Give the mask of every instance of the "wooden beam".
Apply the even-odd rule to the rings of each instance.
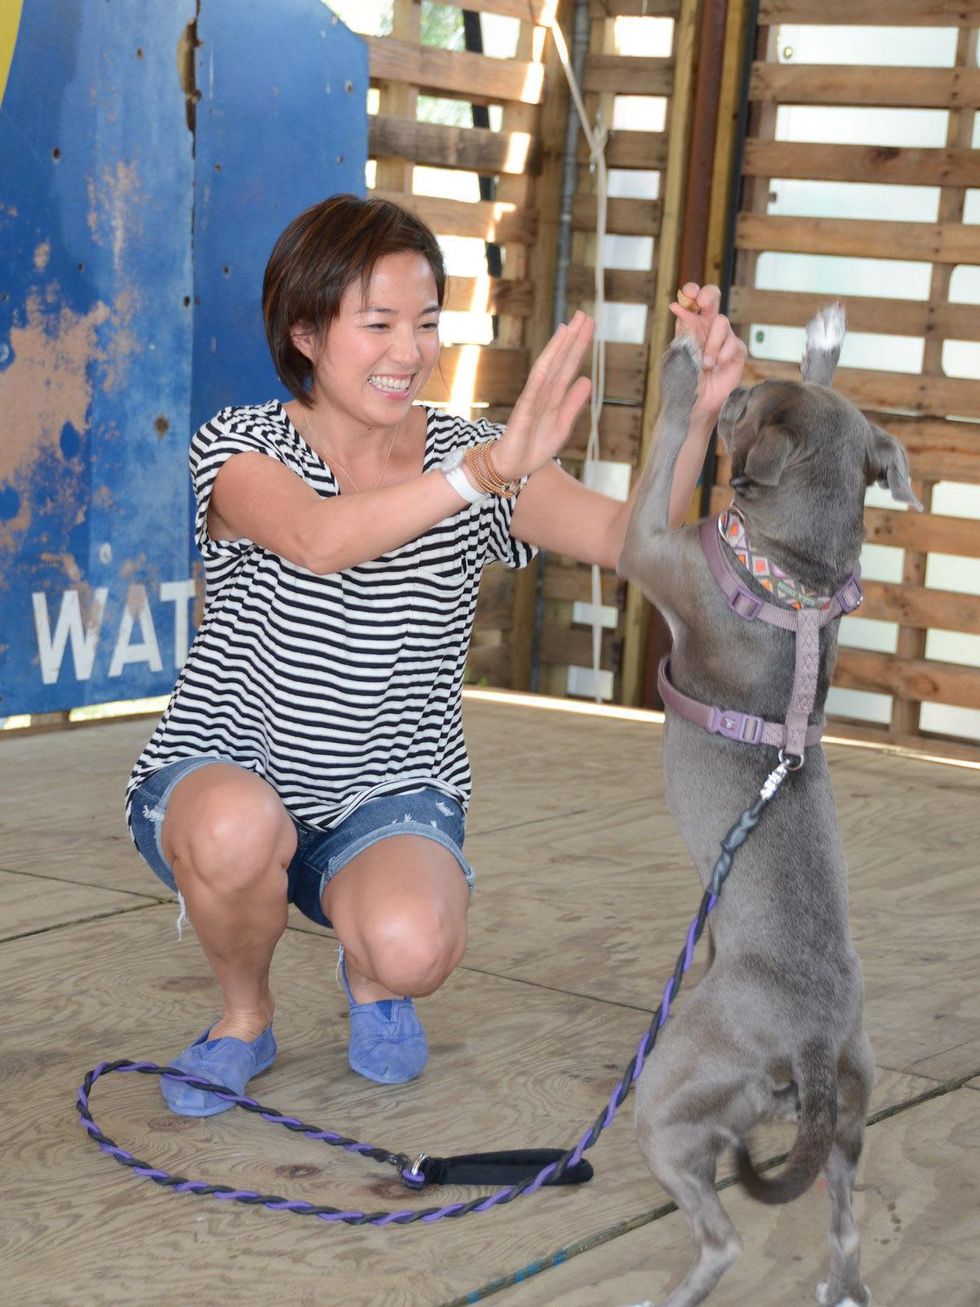
[[[928,481],[951,480],[980,484],[980,423],[900,417],[871,411],[868,416],[882,426],[903,443],[909,455],[915,475]]]
[[[610,198],[607,203],[607,218],[606,229],[609,234],[655,236],[659,229],[661,217],[661,207],[659,201],[642,199]],[[596,224],[596,196],[587,194],[576,194],[573,203],[572,223],[575,230],[595,232]]]
[[[945,417],[948,413],[972,417],[977,412],[980,388],[974,380],[871,370],[839,368],[835,375],[835,389],[863,409],[890,410],[904,410],[912,415]],[[799,380],[799,365],[751,358],[746,365],[746,385],[770,378]]]
[[[445,346],[440,353],[439,364],[432,374],[420,398],[430,403],[462,405],[477,403],[512,405],[520,394],[528,367],[527,351],[522,349],[503,349],[473,345]]]
[[[980,708],[980,679],[975,668],[925,659],[900,659],[890,654],[847,648],[839,650],[833,684],[845,688],[889,694],[920,703],[927,701],[975,709]]]
[[[896,335],[974,340],[980,339],[980,306],[875,297],[849,297],[845,301],[848,330]],[[803,327],[818,310],[826,306],[832,296],[824,293],[755,290],[737,285],[731,289],[728,310],[729,318],[738,325],[781,325]]]
[[[534,300],[534,285],[528,280],[481,277],[472,278],[452,275],[447,280],[447,295],[445,308],[452,311],[505,314],[521,318],[527,318],[532,311]]]
[[[643,271],[616,269],[605,269],[604,288],[605,298],[610,301],[649,304],[655,295],[656,278],[653,270]],[[571,265],[568,272],[568,294],[570,302],[591,302],[594,296],[595,282],[595,269],[589,266]]]
[[[433,0],[434,3],[464,7],[472,11],[516,18],[534,24],[548,24],[557,10],[557,0],[466,0],[465,6],[458,0]],[[676,17],[682,0],[590,0],[590,16],[595,19],[625,16],[662,17]]]
[[[665,96],[672,92],[674,73],[674,61],[670,58],[614,55],[597,53],[587,55],[583,79],[583,90],[589,92],[610,92],[621,95]]]
[[[373,189],[371,195],[400,204],[418,216],[438,234],[476,237],[489,242],[514,242],[532,245],[538,237],[538,214],[534,209],[490,201],[469,202],[453,199]]]
[[[812,104],[856,106],[935,108],[944,109],[980,106],[980,71],[966,68],[912,68],[781,64],[758,62],[753,65],[749,95],[752,100],[794,105]]]
[[[865,182],[873,178],[876,183],[890,183],[943,186],[980,186],[980,150],[956,148],[924,148],[752,140],[746,141],[743,169],[744,175],[753,177]]]
[[[866,542],[874,544],[895,546],[923,553],[935,552],[973,558],[980,558],[980,520],[888,509],[868,508],[865,512]]]
[[[375,151],[376,161],[375,186],[399,194],[410,194],[413,189],[414,167],[400,149],[380,149]],[[397,81],[383,82],[379,86],[378,113],[383,116],[414,122],[417,112],[418,92],[416,87]],[[392,0],[392,39],[417,42],[421,39],[421,6],[410,0]]]
[[[606,159],[608,168],[658,170],[666,165],[668,151],[667,136],[665,132],[646,132],[627,130],[611,132],[606,149]],[[577,157],[582,166],[588,164],[589,152],[584,137],[580,136]]]
[[[369,151],[372,156],[393,156],[419,164],[489,173],[523,174],[536,172],[538,167],[538,144],[528,132],[503,133],[481,128],[467,128],[406,120],[397,116],[377,114],[369,118]]]
[[[861,617],[893,622],[922,630],[935,629],[974,633],[980,630],[980,596],[923,587],[913,587],[895,583],[863,581],[864,601],[858,613]]]
[[[791,23],[812,24],[816,18],[824,25],[883,25],[901,27],[917,26],[971,28],[979,25],[976,0],[820,0],[819,10],[815,10],[812,0],[761,0],[758,20],[760,25]]]
[[[980,228],[973,224],[864,220],[837,218],[778,216],[744,213],[739,216],[736,233],[736,245],[742,249],[865,258],[914,260],[955,264],[980,264]]]
[[[397,40],[391,36],[377,37],[364,37],[368,47],[371,78],[412,83],[418,89],[438,96],[449,92],[484,102],[516,101],[538,105],[542,101],[544,84],[543,65],[533,61],[495,58],[466,51],[449,51],[412,42]]]

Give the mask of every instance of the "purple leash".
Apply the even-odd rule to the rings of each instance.
[[[765,809],[789,775],[803,766],[802,758],[780,754],[778,766],[770,773],[755,802],[745,810],[723,839],[713,872],[654,1017],[602,1112],[572,1149],[474,1155],[466,1158],[437,1159],[421,1154],[417,1160],[310,1125],[230,1090],[171,1067],[125,1059],[101,1063],[86,1074],[76,1102],[82,1126],[100,1149],[138,1175],[180,1193],[192,1193],[352,1225],[402,1225],[484,1212],[550,1185],[579,1182],[592,1176],[591,1167],[581,1159],[612,1121],[640,1074],[669,1015],[670,1008],[693,961],[694,951],[733,864],[734,854],[758,824]],[[90,1112],[90,1093],[97,1079],[113,1071],[161,1075],[218,1095],[269,1122],[309,1138],[396,1167],[407,1187],[420,1189],[429,1183],[494,1183],[485,1177],[496,1169],[501,1174],[550,1156],[555,1159],[517,1184],[506,1185],[492,1194],[444,1206],[365,1213],[177,1177],[137,1158],[101,1132]],[[467,1179],[465,1175],[482,1171],[484,1179]]]

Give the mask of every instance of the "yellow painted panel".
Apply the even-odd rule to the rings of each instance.
[[[0,8],[0,104],[2,104],[19,28],[22,8],[22,0],[6,0]]]

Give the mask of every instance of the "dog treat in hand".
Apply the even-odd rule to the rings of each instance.
[[[676,296],[677,301],[681,307],[697,315],[700,311],[700,307],[696,299],[689,296],[681,289],[677,289]]]

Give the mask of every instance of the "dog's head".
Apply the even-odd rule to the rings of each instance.
[[[877,483],[888,488],[895,500],[922,511],[912,488],[905,449],[891,435],[868,420],[857,407],[829,388],[843,330],[835,341],[832,354],[822,347],[822,337],[813,330],[815,322],[823,326],[823,314],[810,325],[802,382],[770,380],[732,392],[719,417],[718,431],[731,457],[731,477],[736,503],[746,520],[750,536],[784,548],[798,565],[805,556],[824,574],[843,574],[855,564],[863,536],[863,506],[866,486]],[[809,373],[826,377],[826,385],[807,379]]]

